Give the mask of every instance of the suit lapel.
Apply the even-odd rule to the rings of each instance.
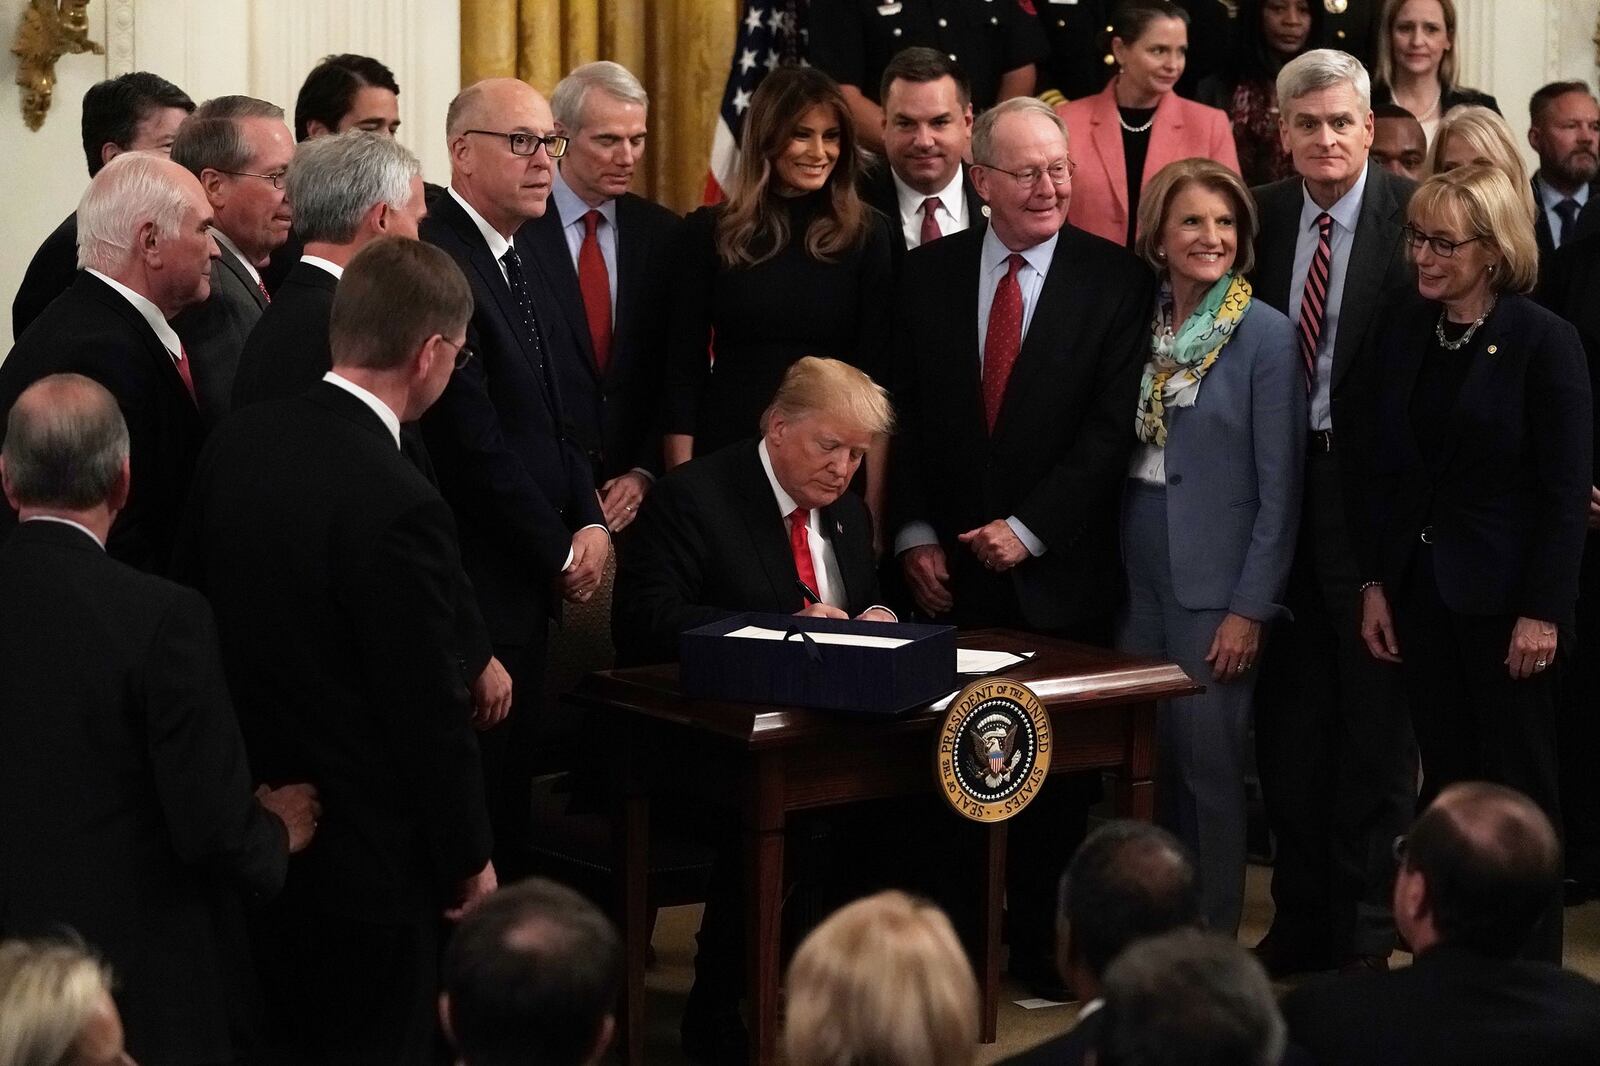
[[[248,268],[222,243],[218,242],[219,255],[218,260],[234,277],[242,288],[255,303],[258,309],[264,310],[268,302],[260,286],[250,274]]]
[[[650,250],[644,239],[645,228],[640,219],[640,201],[632,194],[625,194],[616,200],[616,245],[617,249],[616,308],[614,316],[611,361],[610,366],[615,367],[631,336],[624,325],[631,321],[640,288],[646,284]]]
[[[1176,93],[1171,91],[1163,96],[1157,107],[1146,153],[1144,171],[1141,176],[1141,186],[1152,174],[1152,168],[1159,169],[1158,161],[1184,158],[1188,153],[1183,148],[1183,130],[1186,111]]]
[[[500,316],[535,372],[540,372],[540,361],[520,326],[521,312],[517,306],[505,277],[473,221],[447,191],[434,202],[433,213],[449,225],[467,249],[469,264],[493,297]]]
[[[113,310],[142,338],[148,355],[157,367],[157,372],[168,388],[183,398],[182,407],[197,419],[198,411],[193,395],[179,373],[172,355],[139,311],[120,294],[91,274],[80,270],[77,283],[86,285],[94,298]]]
[[[786,536],[784,518],[777,513],[777,505],[755,444],[746,444],[737,470],[740,484],[735,501],[750,539],[754,555],[770,584],[774,603],[782,605],[797,604],[800,598],[795,586],[798,576],[790,546]]]
[[[1340,307],[1340,321],[1334,349],[1332,388],[1337,389],[1352,363],[1382,293],[1392,258],[1399,252],[1402,208],[1394,196],[1384,171],[1369,162],[1366,186],[1345,274]]]
[[[1096,148],[1096,154],[1104,169],[1106,183],[1118,205],[1127,213],[1128,197],[1125,159],[1116,102],[1113,92],[1114,80],[1094,101],[1091,116],[1091,138]]]
[[[870,549],[870,536],[856,528],[854,509],[840,505],[837,501],[822,510],[821,517],[825,535],[831,544],[844,587],[844,608],[848,614],[857,614],[857,604],[862,609],[870,605],[865,602],[874,565]]]
[[[1285,314],[1289,314],[1289,294],[1291,290],[1294,255],[1298,237],[1300,210],[1304,198],[1303,186],[1299,179],[1294,179],[1292,183],[1280,189],[1276,188],[1264,207],[1263,231],[1272,235],[1271,239],[1261,242],[1254,278],[1261,300]]]
[[[1463,413],[1475,405],[1474,397],[1493,392],[1497,387],[1495,380],[1501,367],[1509,356],[1508,351],[1516,343],[1515,328],[1517,317],[1514,296],[1502,296],[1502,305],[1484,324],[1480,337],[1473,342],[1477,352],[1464,380],[1448,421],[1447,438],[1439,454],[1438,469],[1446,467],[1460,444],[1465,427]],[[1426,333],[1414,347],[1419,350],[1432,345]],[[1425,324],[1430,332],[1436,320],[1431,320]],[[1495,406],[1492,400],[1476,406]]]
[[[987,226],[987,204],[977,192],[972,182],[967,164],[963,162],[961,166],[963,178],[963,189],[967,206],[967,229],[981,231]]]
[[[1396,368],[1399,402],[1396,415],[1406,428],[1402,438],[1411,451],[1412,465],[1420,465],[1419,456],[1423,454],[1410,413],[1412,399],[1423,362],[1432,345],[1431,329],[1434,321],[1425,314],[1419,314],[1406,325],[1406,342]],[[1417,308],[1425,306],[1418,302]]]
[[[533,249],[533,255],[548,280],[556,298],[555,302],[583,351],[585,366],[597,374],[592,340],[590,336],[577,274],[567,247],[564,226],[552,200],[545,215],[525,226],[527,242]]]
[[[978,428],[980,440],[986,435],[982,395],[982,367],[980,355],[984,327],[977,322],[980,288],[990,283],[982,271],[983,230],[979,227],[942,240],[967,240],[970,245],[970,256],[964,269],[944,274],[943,305],[957,309],[956,321],[960,323],[956,337],[966,334],[966,342],[957,346],[958,359],[956,388],[969,399],[969,416]]]

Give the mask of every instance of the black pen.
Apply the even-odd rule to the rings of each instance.
[[[802,605],[813,604],[822,604],[822,599],[804,580],[797,577],[796,582],[796,587],[806,602]]]

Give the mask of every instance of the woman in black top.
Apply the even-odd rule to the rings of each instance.
[[[815,68],[787,67],[774,70],[753,94],[746,117],[741,154],[725,203],[690,213],[677,245],[665,399],[665,460],[668,467],[758,434],[758,422],[789,366],[805,354],[842,359],[882,381],[891,303],[890,234],[885,220],[859,198],[857,152],[851,119],[836,83]]]
[[[1498,168],[1472,163],[1430,178],[1410,200],[1406,235],[1417,269],[1418,293],[1388,308],[1378,324],[1372,376],[1352,440],[1353,485],[1361,486],[1368,519],[1356,542],[1365,581],[1362,590],[1362,637],[1375,657],[1403,665],[1423,768],[1423,804],[1452,782],[1484,778],[1522,790],[1558,824],[1554,703],[1559,630],[1572,625],[1590,496],[1592,411],[1584,352],[1574,327],[1525,297],[1537,278],[1538,256],[1524,196]],[[1541,932],[1537,955],[1560,961],[1559,896],[1553,922]]]
[[[1387,0],[1380,26],[1377,64],[1374,72],[1371,98],[1373,104],[1395,103],[1407,109],[1418,119],[1431,146],[1442,117],[1456,105],[1482,105],[1498,113],[1500,107],[1492,96],[1454,83],[1457,16],[1454,0]]]

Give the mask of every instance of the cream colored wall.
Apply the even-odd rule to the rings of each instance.
[[[448,180],[443,131],[445,108],[459,86],[459,24],[455,0],[90,0],[91,39],[106,45],[107,55],[67,55],[58,62],[54,104],[41,131],[29,131],[21,119],[15,59],[8,49],[28,0],[0,0],[0,196],[0,345],[0,354],[12,346],[10,304],[34,248],[75,206],[87,180],[79,133],[81,95],[97,81],[136,69],[153,70],[184,88],[197,101],[234,92],[270,99],[292,113],[294,97],[305,74],[326,54],[349,51],[378,56],[394,70],[402,90],[400,140],[418,154],[430,181]]]

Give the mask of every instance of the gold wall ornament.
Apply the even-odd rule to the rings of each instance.
[[[86,9],[90,0],[30,0],[29,6],[25,9],[11,50],[20,60],[15,82],[22,88],[21,106],[24,119],[30,130],[40,130],[52,102],[56,63],[63,55],[87,53],[104,55],[104,46],[88,39],[89,24]]]

